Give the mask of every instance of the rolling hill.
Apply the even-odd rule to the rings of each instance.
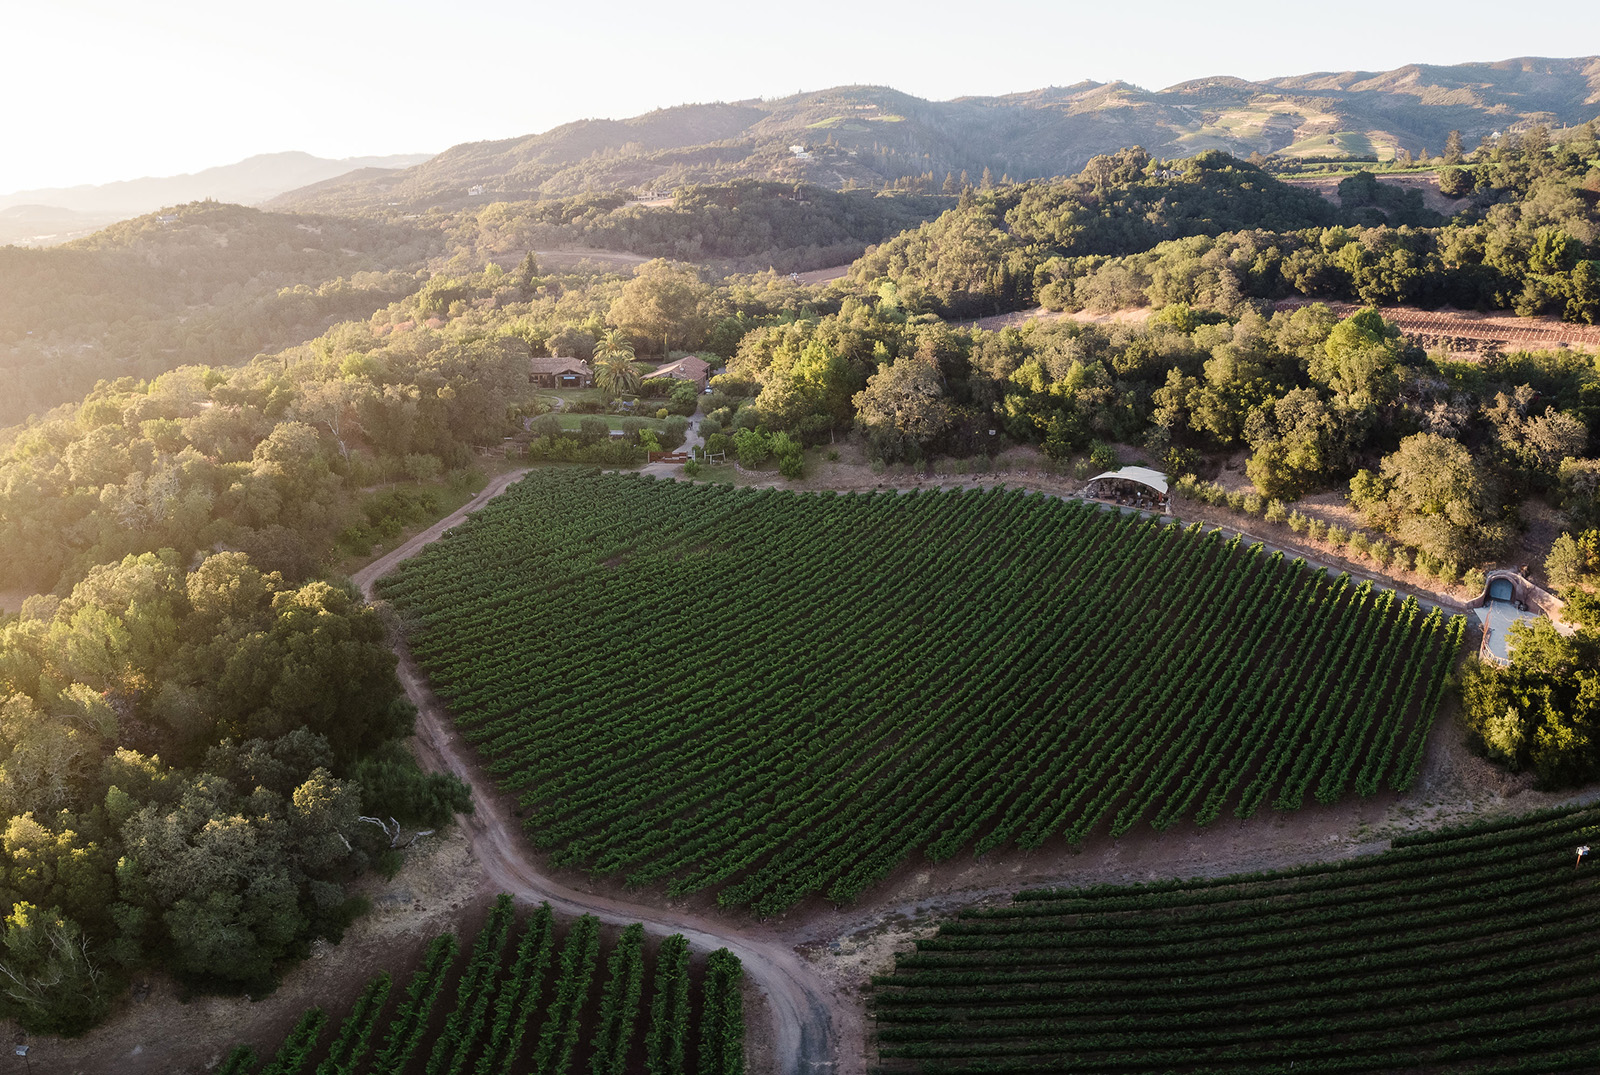
[[[623,120],[587,119],[525,137],[458,145],[415,167],[330,179],[274,199],[273,207],[340,211],[392,204],[411,207],[615,189],[653,190],[740,177],[801,181],[829,187],[884,186],[904,177],[968,173],[975,181],[984,168],[1019,179],[1076,173],[1091,156],[1138,143],[1157,156],[1186,156],[1215,147],[1243,157],[1255,152],[1296,157],[1391,157],[1398,151],[1440,153],[1450,130],[1460,130],[1469,147],[1492,133],[1537,124],[1578,125],[1600,116],[1600,56],[1569,59],[1524,58],[1453,66],[1411,65],[1387,72],[1318,73],[1253,82],[1229,77],[1207,78],[1152,92],[1124,82],[1087,82],[1003,96],[929,101],[885,87],[849,86],[769,100],[682,105]]]
[[[316,335],[338,320],[362,317],[417,288],[416,272],[443,246],[437,236],[404,224],[272,213],[225,203],[195,202],[114,224],[90,236],[47,249],[0,246],[0,427],[81,396],[99,380],[125,376],[148,378],[183,364],[246,362],[259,351],[288,346]]]
[[[425,162],[428,154],[328,159],[299,151],[255,155],[242,161],[189,174],[141,178],[104,184],[30,190],[0,195],[0,244],[51,245],[84,234],[99,226],[177,204],[206,199],[230,203],[257,204],[281,193],[354,172],[369,176]]]

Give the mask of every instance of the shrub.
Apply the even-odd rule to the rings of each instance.
[[[1281,499],[1274,498],[1267,503],[1264,513],[1264,519],[1269,523],[1279,524],[1285,522],[1288,517],[1288,510]]]
[[[1439,168],[1437,179],[1439,192],[1449,198],[1460,198],[1472,193],[1474,189],[1474,176],[1470,170],[1459,167]]]
[[[767,436],[752,428],[741,428],[734,434],[734,445],[740,465],[749,468],[759,465],[769,457],[771,450]]]
[[[681,446],[687,438],[688,420],[678,416],[674,416],[667,419],[661,429],[657,431],[657,437],[664,450],[671,451]]]
[[[1090,466],[1099,471],[1114,469],[1118,466],[1119,460],[1115,449],[1107,443],[1095,441],[1091,443],[1088,461]]]
[[[1349,531],[1343,527],[1336,524],[1328,526],[1325,537],[1326,541],[1335,549],[1343,547],[1349,539]]]
[[[533,462],[544,461],[563,463],[587,463],[607,466],[630,465],[643,461],[643,453],[639,446],[625,443],[621,440],[612,441],[609,436],[604,440],[589,445],[569,435],[547,441],[535,441],[529,444],[526,451],[526,458]]]
[[[837,449],[829,449],[826,455],[827,460],[830,462],[838,462],[840,458],[840,455]]]
[[[1243,512],[1245,505],[1245,494],[1241,492],[1227,492],[1223,494],[1223,501],[1227,508],[1235,512]]]
[[[1328,524],[1322,520],[1313,518],[1308,520],[1307,531],[1308,537],[1316,541],[1321,541],[1326,539],[1329,528]]]
[[[1381,567],[1387,568],[1394,554],[1394,549],[1389,542],[1381,538],[1376,538],[1371,541],[1368,552],[1372,559]]]
[[[1357,529],[1350,536],[1348,542],[1349,549],[1353,555],[1365,555],[1370,552],[1371,542],[1367,534]]]
[[[1085,459],[1079,459],[1073,464],[1072,471],[1073,477],[1078,480],[1084,480],[1089,476],[1090,470],[1090,462]]]
[[[1459,567],[1455,560],[1445,559],[1438,562],[1436,573],[1436,578],[1443,584],[1447,586],[1453,586],[1459,577]]]
[[[1192,477],[1195,468],[1199,462],[1199,454],[1195,449],[1172,446],[1167,449],[1163,458],[1164,468],[1168,474]]]
[[[699,477],[703,470],[703,465],[699,462],[692,459],[684,463],[683,470],[685,477],[693,479]]]
[[[363,807],[382,817],[395,816],[403,825],[419,827],[437,827],[448,822],[454,814],[473,812],[470,787],[452,774],[423,772],[409,751],[397,741],[391,741],[352,765],[350,776],[361,785]]]
[[[666,408],[672,414],[687,417],[700,408],[700,394],[694,382],[677,381],[669,396]]]
[[[1263,498],[1255,492],[1247,492],[1242,499],[1242,507],[1246,513],[1254,516],[1262,513],[1264,507]]]
[[[421,483],[432,481],[442,472],[443,464],[439,457],[429,454],[407,454],[402,461],[402,469],[406,476],[412,480]]]
[[[580,421],[579,428],[580,439],[587,444],[592,444],[609,439],[610,433],[610,425],[605,419],[596,417],[585,417]]]
[[[768,437],[768,447],[772,455],[778,459],[780,475],[789,479],[799,479],[802,475],[804,463],[803,446],[787,433],[781,431]]]
[[[450,470],[444,477],[446,487],[456,494],[479,491],[487,485],[487,475],[475,466],[467,466]]]
[[[1486,575],[1481,569],[1475,567],[1467,570],[1463,578],[1462,586],[1475,597],[1483,592],[1487,584]]]

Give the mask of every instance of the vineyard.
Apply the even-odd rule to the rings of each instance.
[[[1402,839],[1383,855],[1277,873],[1142,885],[1022,893],[1011,906],[965,911],[874,983],[873,1005],[884,1072],[1017,1073],[1164,1071],[1317,1073],[1393,1071],[1539,1073],[1600,1070],[1600,877],[1589,864],[1576,868],[1575,848],[1600,834],[1600,810],[1588,806]]]
[[[770,914],[816,893],[846,901],[919,851],[932,859],[1108,832],[1280,808],[1410,787],[1464,622],[1221,534],[1011,490],[816,496],[545,470],[530,476],[391,576],[381,589],[403,612],[416,658],[503,786],[519,793],[529,834],[555,861],[679,894],[715,888],[720,902]]]
[[[308,1010],[272,1056],[260,1060],[250,1046],[235,1047],[218,1070],[224,1075],[487,1075],[514,1072],[536,1075],[621,1075],[630,1071],[655,1075],[743,1075],[744,1028],[740,961],[724,949],[711,954],[702,981],[691,981],[689,950],[682,935],[663,940],[648,975],[644,929],[636,924],[625,929],[603,959],[598,919],[579,917],[560,942],[549,905],[542,905],[519,929],[510,897],[502,894],[464,959],[452,935],[437,938],[392,1005],[389,974],[375,976],[331,1034],[328,1014],[318,1007]]]
[[[1495,349],[1507,351],[1550,349],[1568,347],[1600,352],[1600,327],[1561,321],[1554,317],[1521,317],[1508,313],[1481,313],[1396,306],[1379,309],[1384,318],[1399,327],[1403,333],[1424,347],[1438,347],[1454,353],[1480,352]],[[1347,317],[1363,308],[1351,303],[1327,302],[1328,307],[1339,317]],[[1278,309],[1293,309],[1309,304],[1309,300],[1293,299],[1275,304]]]

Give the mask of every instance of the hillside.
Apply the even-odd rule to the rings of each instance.
[[[259,352],[312,338],[337,320],[360,318],[417,287],[412,274],[439,245],[439,238],[410,227],[313,216],[290,216],[212,202],[198,202],[118,223],[83,239],[46,250],[0,247],[0,426],[80,396],[102,378],[147,377],[189,362],[243,363]]]
[[[1386,72],[1317,73],[1255,82],[1219,76],[1150,91],[1123,82],[1087,82],[1003,96],[933,102],[883,87],[841,87],[768,101],[682,105],[623,120],[583,120],[527,137],[459,145],[416,167],[325,182],[275,199],[275,207],[354,209],[396,202],[415,206],[625,188],[660,189],[740,177],[802,181],[830,187],[887,185],[909,177],[979,176],[984,168],[1019,179],[1074,173],[1093,156],[1138,143],[1157,156],[1185,156],[1214,147],[1243,157],[1256,152],[1292,157],[1393,157],[1396,151],[1439,153],[1450,130],[1460,130],[1469,147],[1495,132],[1533,124],[1576,125],[1600,116],[1600,57],[1567,59],[1526,58],[1446,67],[1413,65]]]
[[[23,204],[0,210],[0,245],[15,245],[35,246],[52,245],[89,234],[113,219],[104,214],[63,209],[54,206]]]
[[[287,191],[359,171],[363,174],[380,173],[426,162],[428,154],[328,159],[297,151],[255,155],[242,161],[189,174],[141,178],[104,184],[29,190],[0,195],[0,211],[26,206],[28,212],[21,217],[0,215],[0,243],[25,242],[40,245],[63,241],[94,227],[175,204],[205,199],[253,205]]]

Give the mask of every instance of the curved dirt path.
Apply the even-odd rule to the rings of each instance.
[[[474,814],[459,819],[478,861],[494,886],[522,900],[549,902],[554,909],[569,914],[590,914],[612,924],[643,923],[648,931],[661,934],[681,933],[694,945],[705,950],[726,947],[740,958],[745,974],[765,994],[771,1022],[770,1044],[777,1073],[791,1075],[838,1070],[840,1022],[851,1039],[861,1037],[858,1015],[835,1002],[830,989],[790,945],[712,920],[577,891],[542,873],[528,852],[517,824],[506,816],[502,802],[459,749],[442,706],[404,645],[398,647],[400,680],[418,711],[416,737],[423,766],[453,773],[473,786]],[[376,581],[494,498],[529,471],[527,467],[497,477],[469,503],[351,576],[363,595],[371,602]]]

